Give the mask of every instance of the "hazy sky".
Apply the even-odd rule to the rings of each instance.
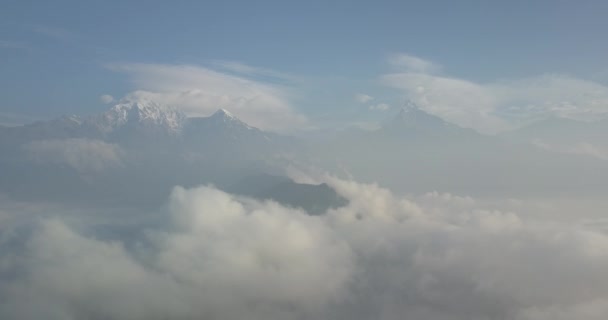
[[[4,0],[0,6],[0,123],[15,123],[67,114],[89,114],[107,108],[107,104],[137,90],[163,94],[163,102],[181,103],[184,98],[167,98],[167,94],[176,92],[192,94],[209,82],[217,84],[218,76],[227,82],[214,90],[222,100],[199,96],[185,105],[209,105],[192,114],[205,114],[216,104],[232,109],[249,108],[256,103],[273,106],[307,118],[309,127],[324,126],[345,122],[364,122],[385,117],[385,112],[411,98],[431,111],[463,125],[487,131],[496,131],[508,126],[503,115],[509,107],[533,106],[535,111],[544,103],[575,105],[586,110],[601,107],[604,113],[608,99],[608,68],[606,64],[608,49],[605,33],[608,29],[608,2],[592,0],[512,1],[168,1],[50,1]],[[437,77],[479,87],[483,91],[470,94],[477,110],[462,111],[471,101],[455,101],[446,112],[446,101],[453,101],[445,84],[433,89],[433,96],[410,97],[423,81],[428,89]],[[430,79],[389,77],[413,74],[430,75]],[[529,87],[529,82],[537,88],[523,94],[521,87]],[[248,96],[238,95],[244,88],[253,90]],[[577,87],[564,96],[562,87]]]

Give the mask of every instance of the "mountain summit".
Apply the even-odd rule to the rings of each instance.
[[[219,108],[212,116],[213,117],[215,117],[227,119],[235,119],[236,117],[231,113],[227,110],[223,108]]]
[[[224,108],[220,108],[214,113],[210,116],[205,118],[190,118],[191,120],[196,121],[202,121],[218,127],[228,127],[233,129],[242,130],[257,130],[259,129],[250,126],[238,118],[230,112]]]
[[[430,138],[443,140],[447,140],[459,137],[462,138],[477,138],[482,136],[475,131],[468,128],[464,128],[452,123],[446,121],[435,115],[428,113],[412,102],[408,101],[393,118],[386,122],[378,131],[378,133],[391,136],[398,138],[414,138],[419,139]]]
[[[458,128],[457,126],[448,123],[439,117],[430,114],[426,112],[413,103],[408,101],[399,111],[396,115],[383,126],[382,130],[394,132],[392,131],[401,132],[406,131],[427,132],[431,132],[439,130],[443,130],[448,127]]]
[[[124,126],[134,126],[157,127],[165,130],[170,133],[176,133],[180,131],[187,117],[184,113],[173,107],[162,105],[150,100],[125,100],[114,106],[109,110],[99,115],[93,116],[88,119],[88,123],[97,127],[103,132],[108,133]]]

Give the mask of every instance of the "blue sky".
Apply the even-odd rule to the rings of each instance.
[[[206,115],[218,104],[262,127],[272,129],[333,127],[356,123],[365,124],[384,118],[407,99],[413,100],[426,110],[462,125],[490,132],[503,130],[538,117],[553,115],[587,118],[608,113],[608,43],[605,39],[608,28],[608,2],[598,0],[506,1],[49,1],[3,0],[0,16],[0,123],[16,123],[74,113],[84,115],[100,111],[108,107],[99,96],[157,99],[170,104],[183,104],[186,111],[194,115]]]

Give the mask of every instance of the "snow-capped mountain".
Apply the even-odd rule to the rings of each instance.
[[[271,141],[271,138],[277,138],[278,136],[261,130],[251,126],[242,121],[228,111],[221,108],[209,117],[198,117],[188,118],[183,129],[183,136],[184,140],[199,144],[203,142],[202,138],[206,137],[210,138],[215,142],[231,143],[240,142],[252,142],[255,140],[262,143]]]
[[[126,100],[114,106],[109,110],[101,114],[90,117],[86,120],[87,124],[96,127],[102,132],[106,134],[125,126],[135,126],[153,128],[165,130],[168,134],[178,134],[181,130],[187,118],[185,114],[173,107],[161,105],[153,101],[147,100]]]
[[[448,122],[437,116],[428,113],[420,108],[412,102],[407,102],[399,111],[395,116],[384,124],[377,132],[378,133],[398,136],[402,138],[430,138],[449,139],[460,136],[465,136],[469,137],[481,135],[471,129],[463,128]]]
[[[18,127],[2,128],[2,141],[18,144],[33,140],[80,138],[96,139],[119,144],[155,144],[171,142],[171,146],[186,144],[208,147],[213,144],[239,144],[256,146],[260,144],[269,145],[279,143],[284,137],[258,129],[247,124],[228,111],[221,108],[210,117],[188,117],[177,108],[161,105],[153,101],[137,100],[122,101],[105,112],[87,117],[67,116],[48,121],[42,121]]]
[[[243,174],[256,174],[281,161],[279,156],[296,145],[291,139],[250,126],[225,109],[220,109],[211,116],[189,118],[179,110],[147,101],[123,101],[103,113],[87,117],[68,116],[48,121],[42,121],[19,127],[0,127],[0,164],[5,170],[0,171],[0,193],[4,192],[17,195],[45,194],[52,198],[54,187],[58,180],[66,187],[55,196],[70,199],[98,198],[110,202],[119,201],[139,203],[151,203],[176,185],[195,185],[211,183],[217,186],[231,184]]]

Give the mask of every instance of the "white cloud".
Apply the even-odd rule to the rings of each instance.
[[[288,131],[302,128],[307,125],[307,119],[296,111],[289,101],[290,94],[287,87],[248,79],[197,66],[183,65],[137,64],[125,64],[110,66],[114,69],[128,74],[138,90],[130,94],[130,98],[142,98],[151,99],[163,104],[173,105],[180,108],[190,116],[208,116],[221,107],[227,109],[246,122],[259,128],[278,131]]]
[[[105,104],[109,104],[115,101],[114,97],[110,95],[106,94],[100,96],[100,101]]]
[[[225,70],[233,72],[239,74],[243,75],[258,76],[267,77],[273,79],[291,82],[297,81],[297,79],[290,75],[276,71],[271,69],[251,66],[240,62],[233,61],[219,60],[213,61],[213,65]]]
[[[366,94],[358,93],[359,94],[355,94],[354,98],[356,102],[363,104],[364,104],[373,100],[375,98],[371,96]]]
[[[317,314],[344,295],[347,283],[353,272],[353,256],[351,250],[322,220],[299,211],[282,207],[274,203],[261,203],[236,198],[215,189],[204,187],[187,190],[178,187],[173,191],[169,205],[172,222],[166,229],[148,233],[149,237],[140,241],[148,246],[140,255],[130,252],[119,242],[102,241],[80,235],[57,219],[45,220],[28,241],[28,251],[23,261],[25,281],[6,286],[0,286],[0,296],[6,297],[0,304],[0,315],[4,319],[31,319],[43,315],[48,319],[85,318],[104,317],[114,319],[160,319],[175,318],[198,319],[210,316],[225,319],[297,319],[296,315]],[[0,254],[0,267],[10,267],[10,258]]]
[[[410,72],[432,73],[440,70],[441,66],[431,61],[423,59],[419,57],[407,54],[401,53],[399,54],[394,54],[389,57],[389,63],[393,66],[398,68],[402,68]]]
[[[544,75],[514,80],[479,83],[463,79],[433,73],[433,68],[411,66],[405,70],[383,75],[381,79],[384,84],[402,90],[408,98],[427,111],[454,123],[488,133],[500,132],[534,120],[552,115],[580,119],[591,119],[608,114],[608,87],[600,84],[563,75]]]
[[[136,319],[193,318],[232,319],[457,319],[499,319],[532,320],[566,319],[599,320],[608,312],[608,235],[577,224],[566,224],[493,208],[473,198],[433,192],[422,196],[402,197],[376,185],[361,184],[325,176],[324,180],[351,201],[347,206],[329,211],[325,216],[314,216],[270,202],[260,202],[233,196],[209,187],[174,189],[168,205],[170,225],[138,234],[135,246],[126,246],[119,240],[106,240],[82,234],[57,219],[43,220],[33,233],[0,239],[0,316],[4,319],[64,319],[87,318]]]

